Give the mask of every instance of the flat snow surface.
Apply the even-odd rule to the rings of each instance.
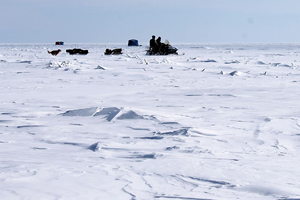
[[[184,44],[172,45],[178,48],[179,55],[157,56],[146,56],[145,46],[135,47],[113,44],[73,44],[62,46],[57,46],[50,44],[27,44],[21,45],[1,44],[0,52],[0,200],[113,200],[167,200],[172,199],[195,200],[229,200],[234,199],[251,200],[256,199],[271,200],[300,199],[300,59],[300,45],[294,44]],[[89,50],[89,55],[70,55],[65,52],[69,48],[80,48]],[[123,55],[103,55],[106,48],[123,48]],[[52,56],[46,52],[60,48],[62,52],[56,56]]]

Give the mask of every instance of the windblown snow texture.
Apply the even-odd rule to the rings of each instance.
[[[299,99],[300,67],[299,44],[202,44],[194,45],[186,44],[176,45],[179,55],[161,56],[147,56],[143,46],[131,47],[116,45],[66,44],[58,56],[52,56],[46,52],[58,48],[49,44],[32,44],[24,45],[2,44],[0,48],[0,87],[1,91],[0,108],[0,200],[23,199],[79,199],[102,199],[143,200],[156,199],[207,200],[236,199],[293,200],[300,199],[300,175],[299,160],[300,122]],[[65,50],[74,48],[88,49],[89,55],[69,55]],[[123,48],[123,54],[104,56],[105,48]]]

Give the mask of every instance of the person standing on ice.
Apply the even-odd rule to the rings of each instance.
[[[161,42],[161,37],[158,37],[156,41],[157,47],[156,52],[160,52],[161,50],[162,43]]]
[[[153,35],[151,40],[150,41],[150,52],[156,53],[157,44],[155,38],[155,36]]]

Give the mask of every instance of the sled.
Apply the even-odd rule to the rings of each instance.
[[[73,48],[75,49],[68,49],[65,51],[71,55],[78,54],[83,55],[87,55],[88,54],[88,50],[79,49]]]
[[[118,49],[112,49],[114,50],[108,49],[106,49],[104,53],[106,55],[118,55],[122,54],[122,49],[120,48],[116,48]]]

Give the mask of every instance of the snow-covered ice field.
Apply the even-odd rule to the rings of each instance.
[[[233,199],[250,200],[256,199],[271,200],[300,199],[300,59],[300,44],[176,44],[179,55],[157,56],[145,56],[145,46],[131,47],[115,44],[72,44],[61,46],[49,44],[0,44],[0,200],[7,200],[92,200],[150,200],[154,199],[163,200],[173,199],[194,200],[229,200]],[[65,50],[72,48],[89,49],[89,55],[68,55]],[[106,56],[104,52],[106,48],[123,48],[123,54]],[[60,48],[63,51],[54,57],[46,52]]]

